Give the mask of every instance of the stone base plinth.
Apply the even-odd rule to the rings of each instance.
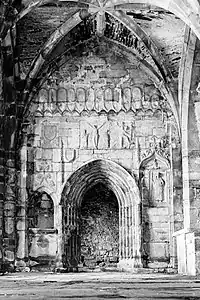
[[[142,266],[141,262],[137,262],[139,261],[135,259],[122,259],[122,261],[121,259],[117,265],[117,269],[118,267],[119,271],[125,271],[137,273],[137,270],[141,268],[142,268]]]
[[[174,234],[174,237],[176,237],[177,249],[178,271],[179,274],[194,275],[192,276],[199,275],[200,273],[200,232],[191,229],[189,230],[182,230]]]

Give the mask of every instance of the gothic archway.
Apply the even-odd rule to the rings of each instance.
[[[70,269],[76,268],[80,260],[80,251],[79,247],[80,243],[79,236],[79,216],[82,198],[86,190],[99,182],[104,183],[113,191],[118,201],[119,209],[119,260],[118,267],[121,269],[130,269],[141,267],[141,236],[140,213],[140,196],[138,187],[133,177],[123,168],[114,162],[108,160],[96,159],[84,165],[73,173],[68,180],[62,193],[61,203],[63,210],[63,262],[64,266]]]

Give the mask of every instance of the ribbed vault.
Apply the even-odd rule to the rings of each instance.
[[[176,0],[170,0],[165,1],[155,0],[137,0],[137,2],[129,0],[130,1],[120,0],[108,0],[103,2],[94,0],[92,1],[86,0],[88,1],[75,1],[70,0],[66,1],[60,0],[34,0],[32,1],[22,1],[22,3],[18,13],[13,21],[15,22],[37,7],[38,7],[47,3],[52,3],[58,5],[68,5],[69,2],[77,3],[79,5],[83,5],[96,12],[98,11],[102,11],[102,7],[105,7],[106,10],[119,9],[123,8],[124,9],[128,6],[130,10],[131,5],[133,6],[140,4],[144,6],[153,5],[164,9],[171,12],[181,19],[194,31],[198,38],[200,38],[199,18],[199,14],[200,8],[198,0],[184,0],[180,1]]]

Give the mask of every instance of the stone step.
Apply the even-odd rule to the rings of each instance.
[[[136,273],[143,274],[161,273],[173,274],[177,274],[177,269],[167,268],[138,268],[137,270],[136,268]]]

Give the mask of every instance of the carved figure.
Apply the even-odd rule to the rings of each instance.
[[[109,124],[107,123],[105,123],[102,125],[97,129],[98,139],[97,149],[105,149],[109,148],[110,144],[110,133]]]
[[[163,202],[164,200],[164,194],[165,182],[163,178],[162,179],[162,174],[159,172],[154,172],[152,177],[152,198],[154,201]]]
[[[84,128],[81,132],[81,141],[80,145],[81,149],[87,149],[88,147],[88,139],[89,133],[88,135],[87,129]]]
[[[123,127],[122,136],[122,148],[130,149],[133,146],[134,142],[132,138],[132,128],[131,124],[126,124],[128,123],[124,122],[123,123],[122,129]]]
[[[115,122],[111,122],[110,127],[110,148],[113,149],[120,149],[121,147],[122,130],[122,128],[121,123]]]
[[[92,128],[92,129],[90,128],[87,129],[87,147],[91,149],[96,149],[96,145],[98,142],[98,138],[96,137],[96,133],[94,129],[93,130],[94,127],[90,124],[89,124]]]

